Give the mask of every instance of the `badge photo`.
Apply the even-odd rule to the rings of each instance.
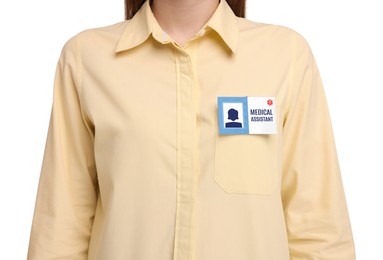
[[[220,134],[248,134],[249,130],[248,131],[247,101],[247,97],[218,97],[218,102],[219,130]]]

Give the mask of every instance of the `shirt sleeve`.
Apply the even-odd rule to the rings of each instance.
[[[60,56],[57,66],[54,84],[53,101],[38,188],[30,237],[27,260],[51,260],[56,259],[79,260],[86,260],[92,224],[95,212],[98,191],[97,186],[97,177],[93,152],[93,143],[94,137],[91,123],[82,109],[79,92],[81,67],[78,63],[75,38],[71,38],[65,45]]]
[[[285,113],[283,128],[283,138],[284,142],[283,155],[282,195],[286,224],[288,235],[291,260],[350,260],[355,259],[354,245],[338,162],[328,108],[325,95],[317,65],[307,41],[297,33],[294,42],[294,60],[292,66],[288,104]]]

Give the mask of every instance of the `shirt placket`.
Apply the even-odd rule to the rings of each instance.
[[[194,252],[194,209],[195,197],[196,179],[198,174],[196,145],[198,137],[196,114],[197,82],[194,76],[193,71],[192,57],[193,53],[193,45],[181,48],[175,43],[174,48],[176,62],[177,78],[177,169],[176,222],[174,252],[174,260],[192,260]]]

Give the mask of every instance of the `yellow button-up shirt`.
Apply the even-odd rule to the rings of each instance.
[[[111,26],[83,31],[70,39],[64,47],[57,66],[51,115],[32,226],[28,256],[29,260],[285,260],[351,260],[355,258],[353,241],[326,101],[319,73],[310,48],[304,38],[290,28],[259,23],[236,17],[225,0],[221,0],[213,15],[203,28],[183,46],[179,46],[158,24],[147,0],[133,18]],[[275,97],[277,134],[233,135],[220,135],[218,131],[217,96],[242,97]]]

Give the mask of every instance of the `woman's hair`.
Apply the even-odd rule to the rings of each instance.
[[[128,20],[132,18],[141,7],[145,1],[146,0],[125,0],[125,19]],[[237,17],[245,17],[245,4],[246,0],[226,0],[229,5]],[[147,0],[151,3],[152,3],[153,0]]]

